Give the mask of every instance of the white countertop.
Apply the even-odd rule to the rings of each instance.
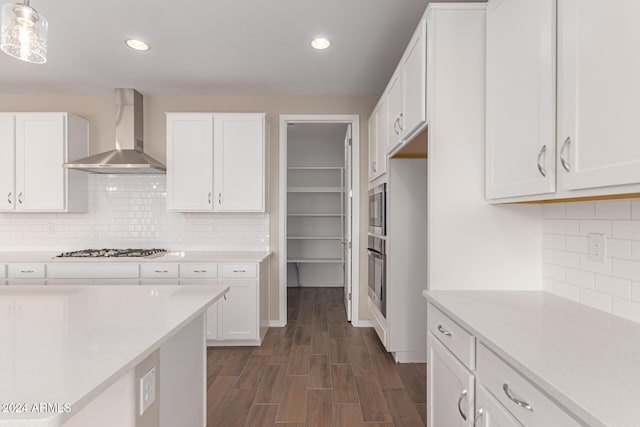
[[[35,425],[50,427],[60,426],[199,315],[228,291],[228,287],[218,285],[214,286],[154,286],[5,287],[0,289],[0,403],[44,403],[71,404],[71,413],[0,413],[0,425],[19,426]]]
[[[598,426],[640,426],[638,407],[640,403],[640,325],[543,292],[525,291],[425,291],[424,296],[436,306],[452,317],[488,347],[533,381],[545,392],[591,425]]]
[[[244,262],[259,263],[268,258],[272,253],[268,251],[181,251],[169,252],[162,256],[155,258],[97,257],[95,258],[56,258],[61,252],[42,252],[17,251],[13,252],[0,252],[0,263],[67,263],[100,262],[123,263],[163,263],[218,262]]]

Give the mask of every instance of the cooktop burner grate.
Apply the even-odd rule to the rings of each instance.
[[[87,249],[68,252],[64,252],[56,256],[60,258],[69,258],[73,257],[82,258],[119,257],[138,257],[142,258],[157,257],[164,255],[168,250],[152,248],[153,249]]]

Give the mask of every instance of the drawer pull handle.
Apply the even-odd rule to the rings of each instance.
[[[208,271],[206,270],[195,270],[192,272],[197,273],[205,273]]]
[[[477,426],[479,421],[484,415],[484,410],[485,409],[482,408],[478,409],[474,422],[473,427],[475,427]]]
[[[30,273],[34,273],[34,270],[20,270],[20,273],[24,273],[26,274]]]
[[[224,300],[227,300],[227,296],[225,293],[223,296]]]
[[[533,407],[528,403],[524,401],[517,398],[511,394],[508,384],[504,383],[503,386],[503,390],[507,397],[517,405],[532,412],[533,412]]]
[[[451,333],[443,328],[441,324],[440,323],[437,327],[437,330],[442,334],[446,336],[451,337],[452,335]]]
[[[156,274],[157,273],[168,273],[168,270],[154,270]]]
[[[568,161],[566,160],[565,155],[565,151],[567,147],[571,144],[571,138],[567,137],[560,149],[560,158],[562,167],[567,171],[565,172],[571,172],[571,167]]]
[[[543,145],[538,155],[537,160],[537,166],[539,171],[542,176],[542,177],[546,177],[546,169],[542,166],[541,161],[546,152],[546,145]]]
[[[233,270],[234,273],[244,273],[247,271],[245,270]]]
[[[466,396],[468,392],[465,388],[461,393],[458,399],[457,404],[458,410],[463,420],[466,421],[467,419],[467,417],[462,410],[461,405],[462,401]]]

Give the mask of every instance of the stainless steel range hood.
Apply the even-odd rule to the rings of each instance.
[[[166,166],[147,155],[143,151],[143,96],[134,89],[115,89],[116,105],[116,134],[115,149],[64,164],[64,168],[87,171],[91,173],[114,174],[166,174]]]

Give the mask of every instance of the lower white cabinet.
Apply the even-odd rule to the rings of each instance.
[[[522,424],[517,421],[490,393],[487,389],[479,385],[476,390],[476,412],[474,424],[474,427],[522,427]]]
[[[225,282],[231,287],[223,302],[222,307],[222,340],[253,340],[258,339],[258,285],[256,281],[239,281],[237,282]]]
[[[433,427],[471,426],[473,422],[474,408],[474,375],[444,347],[432,334],[427,333],[427,365],[428,369],[427,376],[428,381],[427,388],[427,402],[428,426]]]

